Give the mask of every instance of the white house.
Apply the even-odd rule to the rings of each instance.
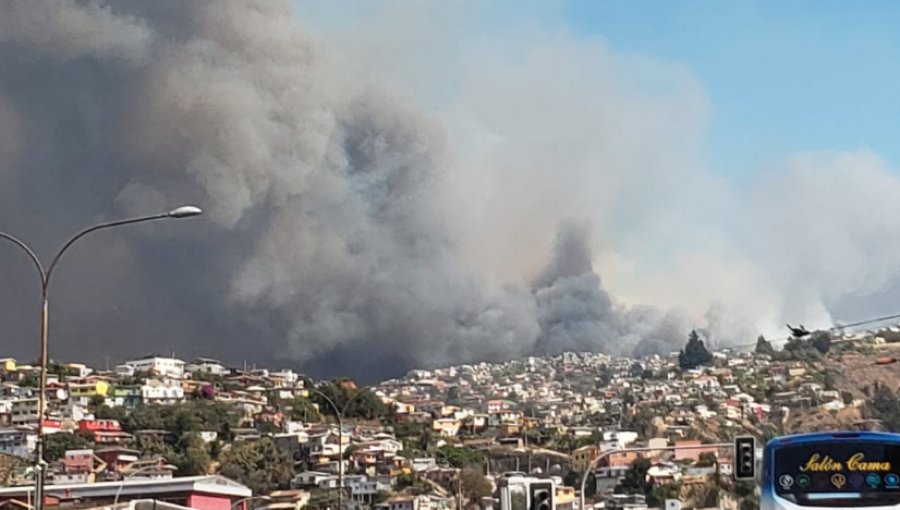
[[[184,371],[194,374],[205,374],[217,376],[225,376],[230,373],[229,369],[217,360],[206,358],[196,358],[188,364],[184,366]]]
[[[122,377],[132,377],[135,372],[135,368],[130,365],[124,364],[122,365],[117,365],[114,369],[117,376]]]
[[[613,449],[622,449],[633,443],[637,440],[638,434],[633,431],[607,431],[603,433],[603,439],[601,443],[601,451],[605,451]]]
[[[141,392],[141,396],[144,403],[155,403],[166,404],[178,402],[184,400],[184,392],[183,388],[180,384],[169,381],[161,381],[154,379],[148,379],[140,388]]]
[[[12,428],[0,429],[0,453],[18,457],[29,457],[34,450],[37,438],[37,434],[31,431]]]
[[[178,378],[182,377],[184,373],[185,362],[175,358],[170,358],[156,356],[152,356],[126,362],[125,365],[131,366],[136,371],[148,372],[152,374]]]
[[[207,431],[199,431],[198,436],[206,443],[210,443],[214,441],[218,438],[218,433],[215,431],[211,431],[205,430]]]
[[[344,484],[350,489],[353,499],[371,500],[380,492],[390,492],[391,488],[390,483],[382,480],[372,479],[365,477],[361,477],[361,479],[350,479],[347,477]]]
[[[270,372],[268,375],[269,379],[281,382],[285,385],[294,385],[299,379],[299,375],[295,373],[289,369],[283,369],[276,372]]]
[[[331,479],[337,479],[336,476],[328,473],[317,471],[305,471],[294,476],[291,482],[291,486],[295,488],[304,487],[317,486],[322,482]]]
[[[21,398],[12,401],[11,406],[11,419],[10,423],[14,426],[37,424],[38,420],[38,398]]]

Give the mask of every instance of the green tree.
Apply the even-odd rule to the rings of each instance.
[[[279,449],[271,439],[265,438],[253,442],[243,441],[233,443],[230,449],[222,454],[219,473],[226,477],[233,479],[251,488],[254,493],[266,494],[275,490],[289,487],[292,476],[292,462],[290,456],[286,451]]]
[[[281,427],[275,423],[271,421],[259,421],[256,425],[256,429],[262,434],[267,434],[272,435],[281,432]]]
[[[62,363],[50,360],[48,364],[47,369],[48,374],[60,376],[58,377],[63,378],[77,375],[75,370]],[[39,363],[35,365],[39,365]]]
[[[751,496],[744,499],[740,500],[739,510],[759,510],[759,498],[755,494]]]
[[[665,499],[677,499],[680,491],[680,485],[676,484],[664,484],[659,486],[653,486],[650,490],[646,500],[647,505],[653,507],[662,507],[665,503]]]
[[[717,461],[715,454],[711,452],[702,452],[699,456],[696,466],[701,467],[710,467],[715,465]]]
[[[127,432],[132,433],[138,430],[148,430],[146,429],[159,430],[166,429],[166,419],[173,407],[168,406],[150,405],[140,405],[133,410],[122,422],[123,429]]]
[[[119,406],[115,407],[111,407],[107,405],[102,405],[94,411],[96,419],[111,419],[121,421],[125,419],[127,412],[124,408]]]
[[[379,397],[369,390],[357,391],[344,381],[337,380],[320,385],[315,388],[326,396],[342,411],[345,418],[365,419],[370,420],[386,418],[392,416],[392,409],[382,401]],[[335,411],[329,402],[318,393],[312,393],[310,398],[317,404],[321,412],[328,415],[335,416]]]
[[[290,401],[289,407],[290,405],[289,415],[292,421],[317,422],[321,421],[321,417],[312,400],[302,397],[298,397]]]
[[[105,405],[105,396],[97,394],[98,395],[93,395],[90,399],[90,403],[89,408],[95,410],[96,410]]]
[[[883,385],[879,385],[875,388],[873,396],[869,401],[867,405],[867,413],[881,420],[884,427],[888,430],[900,430],[900,400],[895,393]]]
[[[139,406],[129,414],[122,422],[123,429],[129,432],[144,429],[169,430],[177,439],[187,432],[194,432],[203,430],[216,431],[223,440],[227,440],[231,429],[237,426],[240,417],[232,406],[224,403],[207,401],[191,401],[174,405],[159,405]]]
[[[136,446],[147,453],[162,455],[169,462],[178,467],[178,474],[203,474],[207,472],[210,463],[219,451],[219,444],[213,443],[209,448],[199,439],[198,432],[205,431],[217,432],[220,440],[227,441],[231,439],[231,429],[238,425],[239,417],[233,407],[223,403],[199,400],[173,405],[161,405],[139,406],[121,420],[123,429],[128,432],[145,429],[165,430],[169,433],[161,440],[151,437],[142,438]]]
[[[734,486],[734,493],[740,501],[740,510],[758,510],[759,506],[759,500],[756,491],[756,484],[751,481],[737,481]]]
[[[822,354],[827,354],[830,349],[832,340],[831,336],[828,332],[824,331],[818,331],[812,334],[810,341],[813,347]]]
[[[39,381],[37,375],[32,373],[28,373],[23,376],[19,381],[18,385],[22,387],[37,388],[39,385]]]
[[[580,488],[583,474],[573,470],[568,472],[563,478],[563,482],[565,486]],[[594,476],[593,471],[589,471],[585,483],[585,497],[590,498],[594,496],[596,492],[596,480]]]
[[[350,460],[357,451],[359,451],[360,446],[352,444],[346,447],[342,455],[342,459],[346,460]]]
[[[771,356],[775,354],[775,350],[772,345],[763,335],[758,335],[757,341],[755,349],[755,353],[758,354]]]
[[[387,491],[380,491],[375,494],[372,504],[377,505],[385,501],[391,497],[391,492]]]
[[[395,424],[392,426],[396,438],[401,440],[407,438],[414,437],[418,438],[424,433],[426,426],[425,424],[416,422],[400,422]]]
[[[63,458],[66,451],[93,447],[93,443],[84,437],[79,435],[61,432],[46,436],[44,450],[44,459],[48,462],[53,462]]]
[[[492,486],[483,473],[482,470],[475,466],[466,466],[460,472],[460,483],[462,494],[470,500],[478,500],[481,498],[490,496],[492,492]]]
[[[688,341],[684,349],[679,352],[679,365],[682,370],[692,369],[702,365],[706,365],[711,363],[713,359],[712,354],[708,351],[703,342],[694,329],[690,334]]]
[[[625,473],[621,482],[618,488],[622,490],[618,492],[630,493],[647,494],[653,486],[647,480],[647,473],[651,465],[649,460],[643,457],[639,457],[632,462],[629,468]]]
[[[435,453],[435,457],[438,461],[455,468],[461,468],[474,465],[484,465],[485,458],[482,452],[468,448],[445,445],[437,449]]]
[[[206,445],[200,437],[195,434],[187,434],[179,443],[175,457],[173,462],[178,469],[178,474],[182,476],[199,475],[207,474],[212,460]]]

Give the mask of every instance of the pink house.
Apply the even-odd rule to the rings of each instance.
[[[67,506],[94,507],[107,506],[116,501],[125,502],[137,499],[154,499],[188,507],[198,510],[248,510],[248,500],[252,495],[251,489],[234,481],[218,475],[200,475],[173,478],[169,479],[129,480],[89,483],[79,483],[47,485],[45,489],[47,506]],[[22,508],[30,507],[29,501],[33,498],[33,486],[0,487],[0,506],[10,505]]]
[[[702,445],[701,441],[697,440],[679,440],[675,442],[675,451],[674,460],[679,461],[698,461],[702,453],[711,453],[715,455],[717,454],[717,448],[713,446],[702,448],[695,448]],[[694,447],[692,448],[685,448],[687,447]]]

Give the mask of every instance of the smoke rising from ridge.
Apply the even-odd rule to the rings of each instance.
[[[0,23],[0,228],[23,237],[45,255],[71,232],[98,220],[162,210],[179,203],[196,203],[208,211],[204,220],[143,226],[83,242],[65,261],[53,286],[52,356],[118,358],[157,351],[298,364],[315,374],[392,375],[411,367],[584,349],[619,354],[669,352],[680,347],[691,327],[702,327],[719,344],[742,342],[784,319],[824,324],[847,306],[897,288],[898,258],[878,250],[882,238],[900,239],[889,198],[900,182],[876,156],[866,153],[800,155],[741,195],[707,171],[699,153],[709,106],[701,85],[684,69],[655,62],[619,58],[597,41],[582,43],[560,35],[512,49],[490,40],[464,62],[409,57],[428,85],[446,92],[441,108],[416,105],[417,91],[394,83],[391,65],[404,66],[403,55],[372,57],[365,35],[340,44],[310,37],[287,3],[273,0],[117,1],[36,0],[9,4]],[[5,247],[0,253],[0,336],[16,356],[32,356],[37,297],[27,266]],[[822,200],[836,194],[849,197],[840,208],[822,207]],[[855,202],[878,206],[874,216]]]

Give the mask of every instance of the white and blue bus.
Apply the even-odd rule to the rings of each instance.
[[[768,443],[763,451],[760,510],[805,510],[847,508],[866,508],[870,510],[900,509],[900,434],[871,432],[836,432],[806,434],[775,438]]]

